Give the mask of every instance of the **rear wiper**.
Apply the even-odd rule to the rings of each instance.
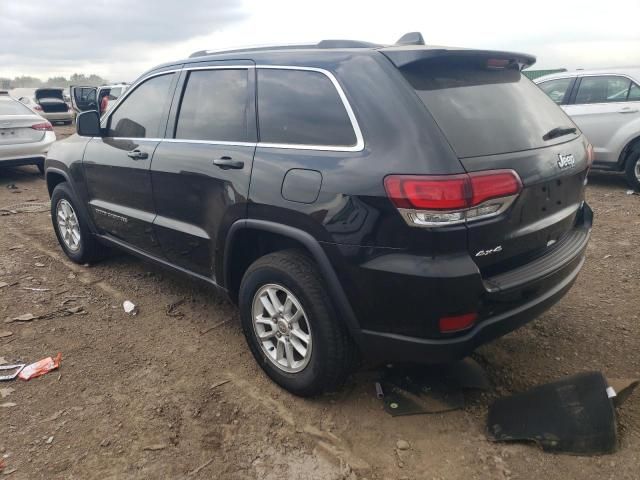
[[[556,127],[551,130],[543,135],[542,139],[546,141],[569,134],[573,134],[577,132],[577,129],[574,127]]]

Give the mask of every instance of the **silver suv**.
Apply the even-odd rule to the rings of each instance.
[[[566,112],[579,127],[593,146],[595,155],[594,168],[605,170],[624,172],[631,186],[640,191],[640,68],[584,70],[551,74],[535,80],[539,87]]]

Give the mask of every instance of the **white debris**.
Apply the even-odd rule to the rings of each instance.
[[[128,300],[123,301],[123,306],[125,313],[126,313],[133,316],[137,315],[138,311],[138,309],[136,305],[132,302]]]

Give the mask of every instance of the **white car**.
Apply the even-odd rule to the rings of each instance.
[[[42,174],[46,154],[50,146],[56,139],[51,123],[20,102],[12,98],[5,92],[0,92],[0,167],[27,165],[36,165]]]
[[[53,123],[71,124],[75,116],[75,112],[65,100],[64,89],[51,87],[44,87],[35,89],[23,88],[18,88],[10,91],[11,95],[46,119]]]
[[[571,117],[593,146],[595,155],[593,168],[598,169],[624,172],[629,182],[635,189],[640,190],[640,68],[585,70],[557,73],[538,78],[534,82]]]

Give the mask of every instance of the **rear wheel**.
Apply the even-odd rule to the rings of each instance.
[[[51,216],[54,230],[61,246],[67,256],[76,263],[82,264],[95,262],[104,257],[107,248],[98,242],[91,233],[84,217],[78,209],[78,203],[72,191],[67,183],[60,183],[54,189],[51,199]]]
[[[342,384],[351,370],[355,348],[342,322],[338,319],[314,262],[303,253],[293,250],[268,254],[253,263],[244,275],[239,291],[239,302],[243,331],[255,359],[271,379],[291,393],[301,396],[310,396],[335,389]]]
[[[629,185],[634,189],[640,191],[640,149],[636,149],[631,151],[628,156],[626,163],[625,172]]]

